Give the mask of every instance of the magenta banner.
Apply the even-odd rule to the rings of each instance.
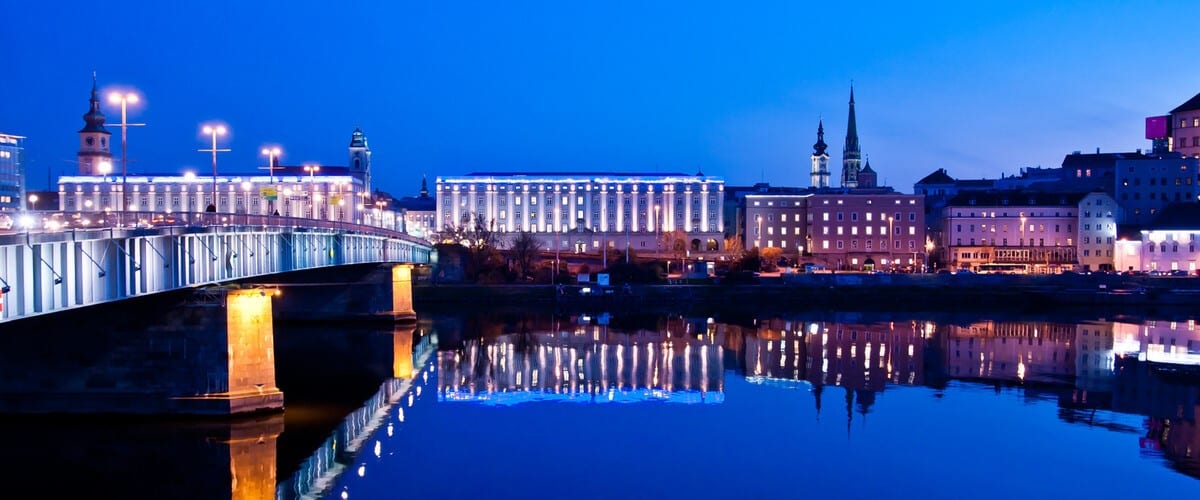
[[[1168,130],[1169,116],[1155,116],[1153,117],[1147,117],[1145,124],[1145,139],[1162,139],[1169,136]]]

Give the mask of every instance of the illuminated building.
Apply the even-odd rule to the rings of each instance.
[[[26,177],[23,160],[23,141],[24,137],[20,136],[0,133],[0,211],[13,211],[20,210],[26,197],[25,191],[26,187]]]
[[[896,193],[887,188],[861,189],[850,190],[814,190],[804,194],[753,194],[745,196],[746,231],[745,248],[782,248],[785,256],[801,261],[823,265],[831,269],[869,270],[874,269],[919,269],[924,262],[926,233],[923,218],[923,197]]]
[[[1116,233],[1116,203],[1106,194],[1098,192],[1085,194],[1006,191],[987,193],[964,193],[954,198],[943,211],[943,232],[951,267],[979,270],[982,264],[1008,264],[1014,266],[1011,272],[1057,272],[1087,265],[1094,269],[1110,269],[1115,252],[1112,247]],[[1089,253],[1082,259],[1084,249]]]
[[[1137,240],[1120,240],[1117,250],[1117,270],[1154,271],[1183,271],[1190,275],[1196,275],[1200,255],[1197,251],[1196,237],[1200,234],[1200,204],[1192,203],[1182,203],[1168,206],[1161,214],[1148,224],[1142,227]]]
[[[982,321],[965,326],[949,325],[945,327],[947,332],[946,349],[948,376],[961,379],[982,379],[995,381],[1064,383],[1075,375],[1076,362],[1073,342],[1076,337],[1076,325],[1044,322],[1008,322]]]
[[[279,165],[277,151],[267,158],[268,165],[250,172],[207,175],[203,172],[131,171],[124,174],[112,162],[110,133],[104,126],[105,118],[100,109],[96,86],[94,81],[88,113],[84,115],[85,126],[79,132],[78,175],[61,177],[58,182],[59,210],[67,212],[134,212],[160,214],[203,212],[215,206],[225,213],[311,218],[379,225],[385,219],[384,208],[376,206],[371,198],[371,152],[362,129],[353,130],[348,150],[349,166]],[[214,205],[214,191],[220,202]]]
[[[597,253],[605,245],[611,250],[623,251],[627,246],[644,255],[655,250],[661,236],[681,242],[692,256],[717,253],[722,250],[724,180],[704,175],[583,172],[576,173],[558,172],[535,173],[507,172],[481,172],[457,177],[438,177],[436,181],[436,231],[473,224],[477,217],[505,239],[521,231],[532,233],[543,241],[543,249]]]

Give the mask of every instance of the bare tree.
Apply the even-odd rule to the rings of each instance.
[[[510,252],[518,268],[518,272],[522,278],[530,276],[537,262],[542,250],[542,245],[540,240],[531,233],[526,231],[521,231],[514,237],[510,248]]]

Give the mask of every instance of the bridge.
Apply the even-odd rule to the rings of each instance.
[[[282,409],[283,393],[276,387],[274,348],[274,294],[261,284],[237,282],[272,280],[289,281],[289,275],[366,264],[378,264],[362,282],[327,284],[327,274],[314,289],[356,290],[369,296],[366,317],[403,323],[412,320],[412,265],[430,263],[432,248],[428,242],[388,228],[344,222],[275,216],[216,213],[124,213],[114,218],[108,213],[72,213],[69,220],[41,217],[53,223],[36,230],[28,223],[0,233],[0,322],[6,335],[0,338],[0,369],[13,376],[0,390],[0,413],[64,412],[230,414]],[[85,324],[92,332],[86,345],[57,342],[56,333]],[[28,354],[29,349],[51,356],[51,363]],[[50,369],[56,363],[71,369]],[[333,306],[351,307],[333,300]]]
[[[428,242],[391,229],[346,222],[262,215],[214,213],[73,212],[67,219],[58,213],[27,214],[33,219],[48,221],[38,229],[16,225],[14,230],[0,232],[0,323],[80,307],[198,286],[226,283],[262,276],[293,271],[362,263],[429,263],[432,248]]]

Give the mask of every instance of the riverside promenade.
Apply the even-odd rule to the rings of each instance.
[[[558,287],[551,285],[519,285],[429,284],[417,286],[414,293],[418,307],[442,308],[449,307],[558,307],[572,309],[680,309],[722,311],[830,309],[862,310],[965,311],[1056,311],[1066,309],[1145,310],[1200,306],[1200,278],[1159,276],[1102,274],[1084,275],[978,275],[837,273],[833,274],[792,274],[758,278],[756,283],[734,284],[648,284],[604,288],[575,284]]]

